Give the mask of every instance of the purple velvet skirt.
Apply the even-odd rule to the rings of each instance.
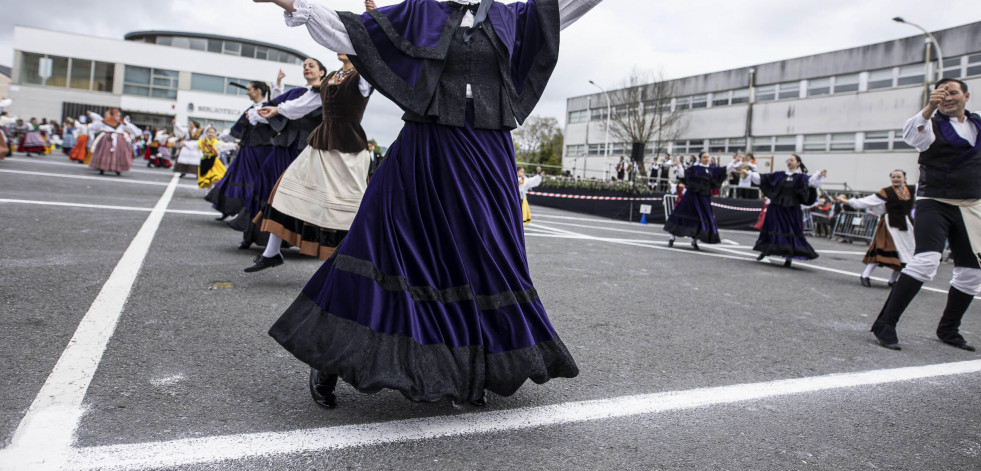
[[[664,230],[678,237],[690,237],[709,244],[716,244],[721,242],[716,221],[711,206],[711,197],[693,192],[688,192],[681,198],[666,222]]]
[[[385,162],[373,176],[348,235],[270,330],[270,334],[296,357],[324,373],[334,374],[364,393],[394,388],[411,400],[430,402],[447,398],[460,402],[480,398],[485,389],[500,395],[511,395],[528,379],[541,384],[554,377],[576,377],[579,368],[553,328],[531,280],[528,269],[510,132],[409,122],[405,126]]]
[[[817,254],[807,241],[803,229],[803,213],[799,206],[785,207],[771,204],[766,211],[764,222],[758,239],[754,247],[754,251],[759,251],[766,255],[780,256],[802,260],[809,260],[819,258]]]
[[[241,149],[228,167],[225,177],[219,182],[206,198],[209,202],[213,203],[213,208],[225,215],[234,215],[239,213],[252,199],[256,181],[262,165],[273,150],[273,146],[248,146]]]

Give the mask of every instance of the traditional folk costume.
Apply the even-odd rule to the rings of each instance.
[[[102,174],[106,171],[112,171],[118,174],[131,168],[133,157],[133,149],[129,139],[134,139],[142,133],[138,128],[130,122],[121,122],[112,112],[107,112],[105,119],[94,113],[89,113],[89,117],[92,122],[89,127],[89,132],[96,134],[92,147],[92,155],[88,165]]]
[[[238,214],[251,203],[254,187],[260,168],[272,151],[272,142],[275,132],[268,124],[262,123],[251,124],[248,113],[269,104],[269,102],[254,103],[231,128],[230,135],[239,140],[240,150],[228,167],[226,175],[206,198],[224,218]]]
[[[182,174],[192,173],[197,174],[200,163],[203,156],[198,141],[204,133],[204,129],[200,128],[195,128],[193,134],[189,128],[175,122],[174,127],[175,135],[181,138],[182,142],[178,153],[176,162],[173,168],[173,172]]]
[[[576,377],[577,365],[550,323],[528,272],[511,130],[534,109],[557,61],[560,31],[599,1],[532,0],[507,4],[484,0],[480,7],[423,0],[413,0],[359,14],[335,11],[307,0],[296,0],[287,24],[306,25],[314,39],[330,49],[348,54],[358,71],[380,92],[403,108],[405,124],[384,165],[373,175],[348,235],[269,332],[287,350],[311,366],[311,391],[318,403],[330,408],[337,376],[363,393],[393,388],[410,400],[430,402],[445,399],[483,404],[485,390],[510,396],[528,379],[541,384],[555,377]]]
[[[759,260],[772,255],[786,258],[785,266],[790,266],[792,259],[805,260],[817,259],[818,255],[807,241],[804,233],[802,205],[809,206],[816,201],[816,189],[822,185],[824,177],[819,175],[815,176],[804,174],[799,171],[791,173],[781,171],[768,174],[751,173],[752,182],[759,185],[764,195],[770,199],[770,203],[767,207],[763,225],[753,250],[761,252]]]
[[[530,177],[523,176],[519,178],[518,183],[521,200],[522,224],[527,226],[531,221],[530,208],[527,199],[527,192],[540,185],[542,178],[541,174]]]
[[[66,156],[70,155],[73,149],[77,142],[76,139],[77,131],[74,125],[72,125],[64,129],[62,139],[62,151]]]
[[[890,287],[898,279],[900,272],[913,257],[915,246],[912,215],[916,199],[914,186],[905,184],[898,188],[891,186],[882,189],[878,192],[867,197],[849,200],[847,204],[855,209],[872,209],[878,214],[884,214],[879,220],[874,238],[863,260],[867,267],[861,277],[862,285],[870,286],[869,276],[877,266],[884,266],[895,270],[889,281]]]
[[[161,129],[157,131],[153,138],[153,142],[156,150],[155,154],[149,163],[151,167],[169,168],[173,165],[171,161],[171,150],[173,146],[173,141],[166,131]]]
[[[27,122],[26,125],[25,132],[18,145],[18,150],[29,155],[33,153],[42,154],[46,152],[46,144],[41,134],[40,126],[34,123]]]
[[[254,244],[266,246],[269,234],[263,232],[253,221],[268,200],[272,190],[283,173],[307,145],[307,139],[311,133],[320,123],[322,118],[320,108],[320,88],[308,86],[295,88],[281,94],[269,102],[268,106],[276,106],[281,108],[304,107],[311,102],[318,104],[315,110],[295,120],[288,119],[282,116],[276,116],[270,121],[259,116],[255,108],[246,111],[250,123],[254,126],[261,124],[269,125],[275,133],[271,141],[272,147],[262,162],[253,180],[253,187],[251,199],[238,217],[230,221],[229,225],[238,230],[243,231],[243,240],[239,248],[244,249]]]
[[[310,135],[308,145],[285,171],[254,222],[263,231],[271,234],[265,253],[259,257],[267,259],[278,257],[276,264],[283,263],[278,244],[281,240],[300,249],[301,253],[325,260],[332,254],[348,232],[366,189],[371,158],[367,137],[360,124],[372,88],[355,70],[332,72],[320,85],[320,103],[310,103],[304,108],[288,108],[279,112],[287,119],[298,119],[319,108],[322,112],[322,122]],[[263,262],[258,256],[255,263]]]
[[[731,169],[724,167],[705,165],[699,163],[687,168],[684,175],[685,193],[677,201],[676,206],[664,225],[664,230],[672,234],[668,244],[672,247],[676,237],[692,237],[692,247],[698,250],[698,240],[708,244],[716,244],[721,242],[715,217],[711,205],[712,191],[721,187]]]
[[[981,115],[967,112],[963,122],[938,113],[929,120],[918,113],[907,121],[904,130],[904,141],[919,151],[920,174],[915,205],[915,254],[907,263],[871,329],[879,343],[888,349],[899,349],[896,327],[900,317],[924,284],[935,277],[945,245],[948,241],[955,266],[946,307],[935,332],[940,340],[955,347],[971,351],[976,350],[959,334],[959,326],[974,297],[981,293],[981,188]]]
[[[0,126],[0,160],[2,160],[10,153],[9,140],[7,136],[7,132],[4,127]]]
[[[229,146],[234,147],[234,144],[224,143],[215,138],[210,139],[206,137],[202,137],[198,142],[202,157],[198,167],[198,188],[208,188],[223,178],[226,172],[226,168],[218,157],[219,154],[229,148]]]
[[[89,125],[87,124],[87,118],[84,116],[80,116],[76,123],[76,128],[77,138],[74,146],[69,154],[69,158],[73,161],[80,163],[85,163],[88,159],[89,139]]]

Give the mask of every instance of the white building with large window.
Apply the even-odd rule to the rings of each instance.
[[[812,170],[828,168],[830,188],[877,189],[888,184],[888,172],[897,168],[906,170],[912,182],[917,178],[917,153],[903,142],[901,130],[906,120],[923,106],[926,46],[922,35],[860,47],[673,80],[677,96],[672,97],[670,108],[687,110],[688,128],[680,137],[664,144],[671,156],[687,156],[705,151],[725,157],[736,151],[752,151],[762,164],[761,171],[782,170],[788,154],[798,153]],[[598,93],[568,99],[563,168],[577,176],[605,178],[621,155],[629,158],[630,146],[613,142],[608,160],[605,145],[606,98]],[[934,32],[944,54],[943,76],[962,79],[976,96],[968,102],[968,110],[981,108],[981,22]],[[632,106],[644,107],[643,103],[613,103],[614,111]],[[654,145],[648,143],[646,160],[649,168]],[[935,58],[929,66],[931,77],[936,77],[937,65]]]
[[[256,79],[272,84],[281,68],[287,74],[286,87],[303,85],[301,65],[306,56],[296,50],[246,39],[184,32],[152,31],[130,33],[120,40],[17,26],[14,30],[14,59],[9,95],[14,101],[8,112],[24,119],[32,117],[62,120],[67,117],[76,117],[88,110],[100,112],[109,107],[118,107],[141,127],[166,127],[175,118],[182,122],[192,118],[205,124],[212,122],[220,129],[228,128],[251,103],[244,91],[230,83],[246,84]]]

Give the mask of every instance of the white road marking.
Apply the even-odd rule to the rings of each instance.
[[[596,222],[606,224],[640,226],[639,222],[630,222],[607,219],[600,219],[580,217],[562,216],[540,212],[537,208],[532,217],[541,217],[553,219],[558,219],[571,220],[583,222]],[[754,235],[758,233],[754,231],[732,229],[726,229],[727,233],[747,234]]]
[[[78,327],[14,434],[9,447],[0,452],[0,467],[14,469],[59,469],[70,452],[74,433],[83,412],[82,401],[108,344],[167,207],[172,199],[179,179],[175,175],[115,267]]]
[[[557,404],[553,405],[366,424],[339,426],[305,430],[230,435],[133,444],[99,446],[75,449],[68,463],[74,469],[137,469],[178,467],[229,460],[341,449],[450,437],[502,432],[654,414],[841,389],[880,385],[981,372],[981,360],[837,374],[754,383],[637,395]],[[925,382],[927,386],[944,387],[933,382]]]
[[[723,239],[720,241],[724,244],[726,244],[732,246],[739,246],[741,245],[737,242],[727,239]]]
[[[160,186],[169,186],[168,182],[147,181],[143,180],[122,179],[114,176],[91,176],[71,175],[55,173],[15,170],[0,169],[0,173],[8,173],[50,177],[75,179],[86,180],[92,180],[104,183],[115,183],[138,184]],[[197,185],[177,185],[180,187],[198,189]]]
[[[54,162],[23,157],[10,159],[15,162],[22,163],[41,164],[45,165],[64,166],[81,169],[88,169],[89,166],[75,163],[59,162]],[[157,171],[137,169],[132,169],[126,172],[150,174],[169,177],[174,173],[170,170],[163,170]],[[139,162],[134,160],[134,164]]]
[[[0,203],[19,204],[26,204],[67,207],[73,207],[95,209],[124,210],[122,211],[141,211],[146,212],[151,211],[155,208],[143,207],[120,206],[108,205],[101,205],[78,203],[46,201],[9,199],[0,198]],[[166,209],[165,213],[214,216],[219,213],[215,211],[208,212],[204,211],[184,210]]]
[[[186,377],[182,374],[177,374],[169,376],[160,378],[153,378],[149,381],[151,385],[158,387],[163,387],[173,385],[185,381]]]

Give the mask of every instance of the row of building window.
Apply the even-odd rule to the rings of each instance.
[[[751,95],[754,103],[794,99],[906,86],[925,83],[925,65],[917,64],[872,71],[759,86],[755,87],[752,94],[749,88],[710,93],[674,98],[661,104],[662,110],[695,109],[735,105],[751,102]],[[944,60],[944,78],[963,78],[981,75],[981,53]],[[568,115],[568,123],[572,124],[590,121],[601,121],[607,118],[607,106],[602,106],[585,110],[571,111]],[[612,108],[615,115],[637,105],[619,105]],[[645,113],[653,114],[656,104],[644,103]],[[931,63],[931,74],[935,71]]]
[[[751,151],[758,154],[775,153],[816,152],[894,151],[908,151],[913,148],[904,142],[901,129],[896,131],[876,131],[861,133],[839,133],[804,135],[751,137],[748,147],[746,138],[726,138],[702,140],[681,140],[668,143],[660,150],[673,154],[697,154],[705,151],[714,154]],[[565,157],[607,156],[605,144],[567,145]],[[614,156],[625,155],[625,147],[621,144],[611,144],[609,155]],[[647,155],[652,155],[657,148],[656,143],[648,143],[645,150]]]
[[[221,93],[232,95],[247,95],[246,90],[232,84],[234,83],[245,86],[249,84],[252,80],[240,79],[203,74],[193,73],[191,79],[191,90],[208,92]]]
[[[89,60],[30,53],[23,53],[21,62],[19,83],[94,91],[111,92],[114,84],[115,64]],[[50,60],[51,68],[49,77],[45,78],[41,76],[41,66],[42,60]]]
[[[144,41],[155,44],[194,50],[225,54],[292,64],[301,64],[304,59],[285,51],[238,41],[216,39],[175,36],[152,36],[144,38]]]

